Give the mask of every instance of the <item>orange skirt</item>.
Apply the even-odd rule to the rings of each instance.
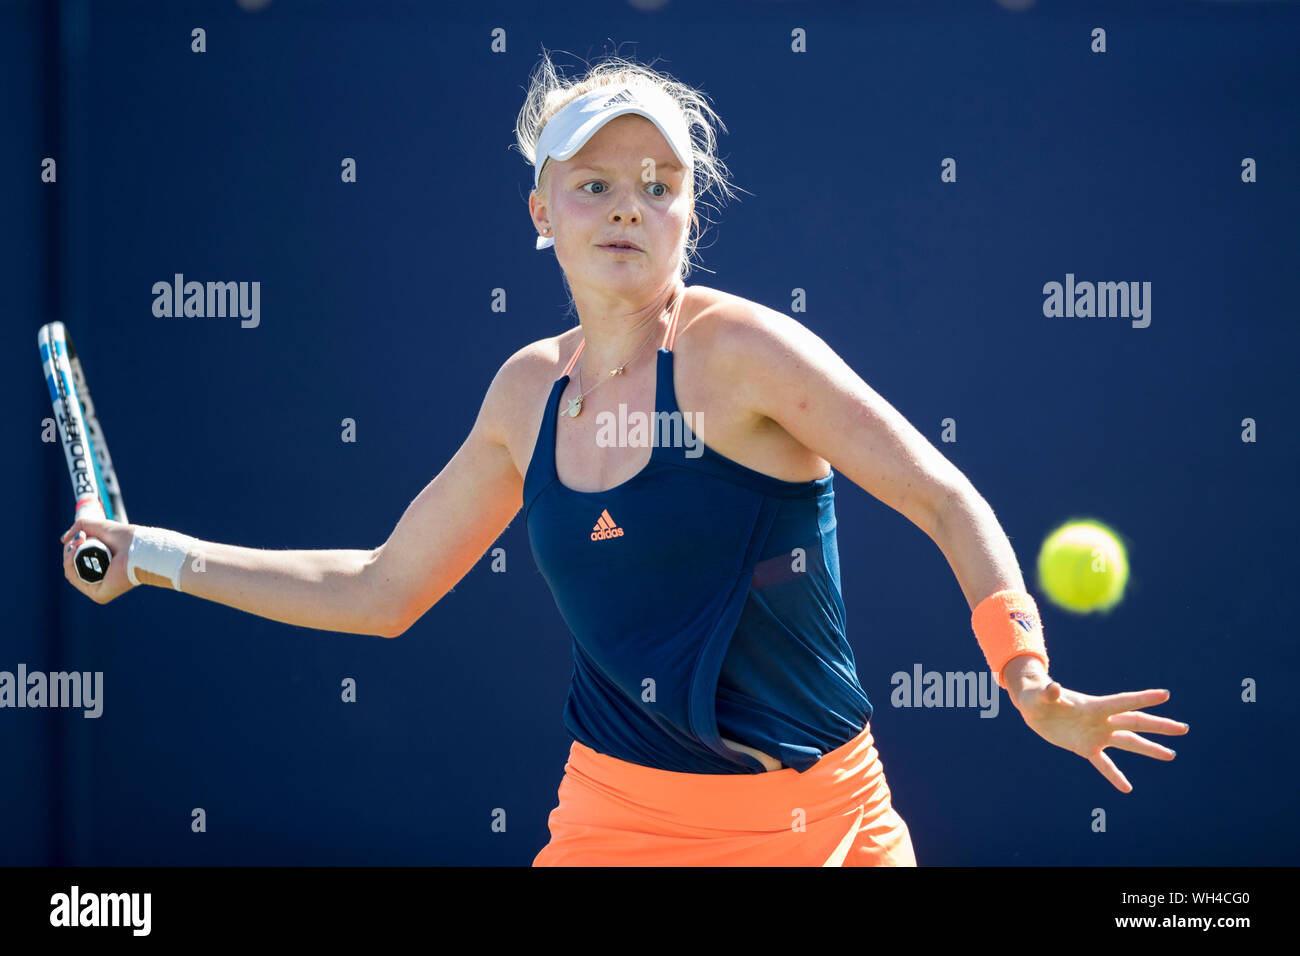
[[[907,825],[892,807],[890,793],[868,724],[854,739],[822,757],[804,774],[790,768],[751,774],[702,774],[667,771],[628,762],[598,752],[574,740],[558,792],[559,802],[548,818],[551,840],[532,861],[534,866],[911,866],[917,865]]]

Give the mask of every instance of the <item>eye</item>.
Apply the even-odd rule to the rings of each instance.
[[[607,191],[605,184],[601,181],[597,180],[582,184],[581,189],[587,191],[589,187],[600,187],[593,191],[589,191],[589,195],[600,195]],[[660,190],[651,194],[656,198],[664,198],[668,193],[669,188],[667,184],[661,182],[649,183],[648,188]]]

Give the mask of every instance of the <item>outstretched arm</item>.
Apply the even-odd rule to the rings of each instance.
[[[790,317],[736,297],[715,316],[719,355],[725,356],[727,380],[737,383],[752,411],[768,417],[868,493],[907,518],[934,540],[948,561],[972,611],[988,596],[1004,590],[1026,591],[1014,552],[991,508],[961,472],[883,398],[871,388],[817,335]],[[1103,750],[1114,747],[1165,760],[1172,760],[1175,752],[1138,736],[1138,732],[1184,735],[1188,725],[1136,711],[1167,701],[1168,690],[1151,690],[1094,697],[1071,691],[1051,679],[1041,660],[1025,655],[1012,658],[1003,669],[1003,679],[1013,703],[1034,733],[1085,758],[1122,793],[1133,789]]]
[[[392,615],[373,585],[374,550],[266,550],[207,541],[178,535],[186,550],[178,575],[180,591],[256,615],[292,625],[352,634],[387,635]],[[63,572],[68,583],[99,604],[106,604],[135,587],[127,578],[128,551],[140,525],[92,518],[78,518],[63,534]],[[81,580],[73,565],[72,556],[82,536],[99,537],[117,557],[102,580],[91,583]],[[142,584],[171,588],[168,578],[139,568],[136,579]]]
[[[1011,659],[1002,672],[1009,696],[1028,726],[1044,740],[1084,757],[1121,792],[1132,792],[1132,785],[1104,751],[1108,746],[1163,760],[1174,760],[1175,751],[1140,736],[1138,732],[1179,735],[1189,732],[1188,724],[1138,711],[1167,702],[1169,690],[1157,689],[1093,696],[1070,690],[1051,678],[1040,659],[1026,655]],[[939,512],[935,539],[953,570],[972,610],[987,596],[1003,589],[1026,590],[1011,545],[987,502],[969,484],[949,497]]]
[[[522,481],[500,426],[527,396],[526,382],[517,373],[525,354],[523,349],[497,373],[467,439],[443,469],[410,503],[386,542],[377,548],[352,550],[264,550],[176,537],[179,547],[187,549],[178,579],[180,591],[266,618],[303,627],[396,638],[459,581],[507,525],[520,506]],[[97,603],[105,604],[133,587],[126,574],[127,553],[140,526],[81,517],[62,535],[64,578]],[[73,569],[72,556],[82,533],[100,538],[117,558],[102,581],[87,583]],[[171,587],[169,579],[139,569],[136,576],[142,584]]]

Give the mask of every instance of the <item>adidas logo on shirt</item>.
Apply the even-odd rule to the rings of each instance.
[[[614,522],[606,508],[601,514],[591,534],[591,540],[596,541],[624,536],[624,530]]]

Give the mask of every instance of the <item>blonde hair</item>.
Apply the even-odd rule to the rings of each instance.
[[[707,197],[734,198],[737,190],[730,182],[730,172],[718,155],[715,125],[725,132],[726,127],[707,101],[705,94],[676,80],[669,75],[615,54],[604,56],[579,79],[570,81],[559,75],[549,55],[543,49],[542,58],[530,75],[524,103],[518,115],[515,131],[518,149],[529,163],[535,165],[537,142],[546,123],[573,99],[604,86],[642,83],[656,87],[668,95],[680,108],[691,138],[694,168],[690,192],[696,205],[715,208],[706,201]],[[702,231],[700,217],[693,210],[678,269],[678,277],[684,282],[692,269]],[[550,163],[542,171],[537,188],[545,193]]]

